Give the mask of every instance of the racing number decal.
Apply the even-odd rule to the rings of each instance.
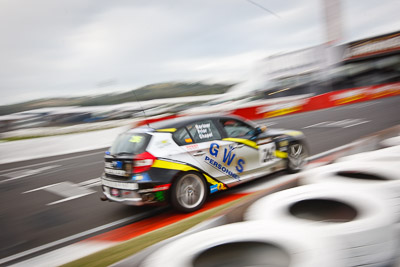
[[[259,146],[260,160],[260,164],[263,165],[267,164],[274,159],[275,159],[274,153],[276,149],[275,143],[273,142]]]
[[[136,143],[140,143],[142,141],[143,137],[144,136],[141,136],[133,135],[129,141],[129,142]]]

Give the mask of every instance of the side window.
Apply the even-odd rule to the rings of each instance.
[[[218,130],[214,124],[211,120],[205,120],[203,121],[199,121],[195,123],[188,125],[187,124],[187,128],[194,140],[193,141],[198,143],[200,142],[204,142],[219,139],[221,139],[221,136]]]
[[[193,141],[188,132],[186,128],[181,128],[177,130],[173,135],[174,140],[179,144],[177,145],[185,145],[193,143]]]
[[[232,119],[225,119],[220,121],[224,128],[229,138],[230,137],[236,138],[239,137],[243,137],[247,136],[252,135],[254,131],[253,127],[240,121]]]

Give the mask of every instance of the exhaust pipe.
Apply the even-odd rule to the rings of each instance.
[[[100,198],[101,201],[105,201],[109,200],[106,195],[103,194]]]

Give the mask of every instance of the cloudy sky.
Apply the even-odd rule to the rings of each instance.
[[[249,79],[254,71],[259,60],[274,53],[290,51],[319,44],[324,41],[323,13],[321,0],[119,0],[0,0],[0,105],[14,103],[44,97],[107,93],[131,89],[157,82],[180,81],[235,82]],[[344,28],[343,42],[393,31],[400,29],[400,0],[342,0],[342,16]],[[272,14],[256,5],[269,9]]]

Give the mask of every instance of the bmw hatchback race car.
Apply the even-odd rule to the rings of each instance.
[[[168,202],[178,211],[189,212],[199,209],[204,203],[208,195],[266,175],[276,171],[285,169],[291,173],[300,171],[306,163],[307,153],[304,136],[300,131],[268,129],[254,125],[251,121],[246,121],[238,117],[232,116],[203,115],[178,118],[159,122],[133,129],[119,135],[105,156],[105,166],[104,173],[101,178],[104,195],[102,199],[137,206],[141,205]]]

